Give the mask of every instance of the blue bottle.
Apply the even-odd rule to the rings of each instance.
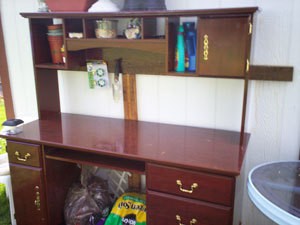
[[[183,24],[184,28],[185,38],[186,54],[187,54],[185,66],[185,68],[187,71],[194,72],[196,69],[196,40],[197,40],[196,36],[195,23],[193,22],[184,22]]]
[[[184,72],[185,70],[185,51],[184,34],[184,29],[182,25],[180,25],[178,29],[177,39],[176,48],[175,65],[175,71],[178,72]]]

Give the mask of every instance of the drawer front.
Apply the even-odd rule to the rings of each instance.
[[[147,225],[168,224],[178,224],[195,225],[227,225],[232,224],[232,207],[221,206],[196,200],[187,199],[187,198],[173,196],[166,194],[151,191],[147,191]]]
[[[41,166],[40,153],[40,146],[38,145],[23,143],[19,142],[7,141],[7,150],[10,164],[11,163],[15,163],[19,164],[32,166],[39,167]]]
[[[197,172],[189,170],[173,168],[172,167],[160,166],[152,164],[147,164],[147,188],[150,190],[154,190],[186,197],[210,202],[215,203],[231,206],[233,205],[235,185],[235,179],[230,177],[216,175],[207,173]]]

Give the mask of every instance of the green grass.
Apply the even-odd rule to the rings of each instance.
[[[10,215],[9,200],[6,196],[5,187],[5,185],[0,183],[0,225],[9,225],[11,224]],[[3,98],[0,98],[0,131],[2,128],[2,124],[6,119],[5,107]],[[2,154],[6,152],[6,143],[5,139],[0,138],[0,154]]]
[[[5,107],[4,103],[4,99],[2,98],[0,98],[0,130],[2,130],[2,124],[6,119]],[[6,143],[5,139],[0,138],[0,154],[2,154],[6,152]]]
[[[0,217],[0,225],[10,225],[11,223],[10,216],[9,199],[6,197],[5,186],[4,184],[0,184]]]

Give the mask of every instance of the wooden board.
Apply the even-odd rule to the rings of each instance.
[[[122,78],[123,86],[123,90],[124,110],[124,117],[125,119],[134,120],[138,120],[137,107],[136,85],[136,75],[127,74],[123,74]],[[141,178],[140,174],[132,173],[132,175],[128,177],[128,184],[129,190],[134,191],[140,191],[141,189]],[[133,135],[131,134],[125,134],[128,135]]]
[[[293,67],[281,66],[259,66],[251,65],[250,68],[249,75],[249,79],[252,80],[259,80],[278,81],[292,81],[293,79]]]
[[[127,74],[123,74],[122,78],[123,86],[123,90],[124,110],[124,117],[125,119],[136,120],[138,119],[137,110],[137,105],[136,86],[136,75]]]

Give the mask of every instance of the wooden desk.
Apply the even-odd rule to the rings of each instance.
[[[63,224],[63,218],[62,214],[65,196],[69,186],[77,177],[79,173],[76,163],[95,165],[102,167],[128,171],[146,175],[147,209],[147,224],[175,224],[180,222],[176,215],[180,216],[181,223],[188,223],[194,219],[200,224],[232,224],[235,192],[235,178],[239,175],[243,161],[246,147],[250,135],[245,133],[244,146],[240,146],[240,133],[229,131],[136,121],[69,114],[61,114],[60,116],[34,121],[24,125],[23,132],[17,135],[1,136],[8,140],[8,151],[11,169],[14,198],[18,225],[27,224]],[[36,204],[38,191],[40,205]],[[30,157],[24,157],[29,152]],[[20,152],[17,157],[15,151]]]

